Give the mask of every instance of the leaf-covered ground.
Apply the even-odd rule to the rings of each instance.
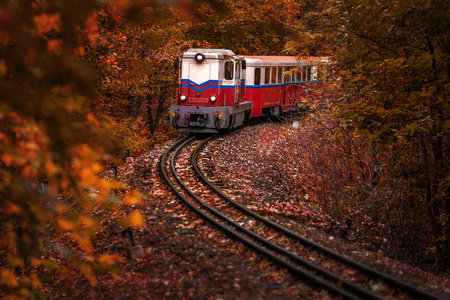
[[[98,273],[94,287],[84,277],[74,274],[69,274],[60,280],[58,289],[46,284],[45,291],[54,299],[80,298],[111,299],[305,299],[333,299],[327,293],[314,290],[305,283],[239,244],[230,240],[226,236],[199,219],[170,194],[159,178],[157,168],[158,160],[166,145],[144,154],[134,161],[119,168],[118,176],[123,181],[147,194],[147,200],[142,207],[128,206],[120,214],[99,212],[97,217],[102,218],[102,227],[94,241],[95,253],[117,255],[123,258],[115,275]],[[450,295],[450,281],[421,271],[364,248],[369,245],[363,241],[357,244],[341,238],[343,227],[330,221],[320,213],[320,209],[308,201],[302,173],[302,154],[298,150],[298,137],[292,126],[277,124],[264,124],[240,130],[217,141],[206,150],[210,155],[208,164],[214,166],[214,179],[220,179],[227,187],[226,192],[234,195],[235,199],[270,218],[281,222],[296,232],[382,270],[392,272],[406,281],[440,294]],[[147,216],[147,221],[141,229],[134,231],[136,242],[143,246],[144,255],[133,260],[126,258],[127,249],[131,246],[129,239],[122,234],[123,229],[117,220],[137,209]],[[112,171],[105,176],[113,177]]]

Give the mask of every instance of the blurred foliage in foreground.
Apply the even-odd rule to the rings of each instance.
[[[94,268],[110,264],[122,258],[105,254],[93,255],[90,239],[99,226],[93,212],[100,208],[118,210],[123,201],[111,201],[111,190],[121,187],[119,183],[101,179],[97,175],[101,170],[97,163],[101,154],[110,149],[112,144],[103,131],[113,129],[110,124],[100,121],[93,113],[86,111],[85,104],[96,98],[96,74],[94,69],[79,61],[86,53],[86,45],[98,38],[98,1],[7,1],[0,4],[0,149],[0,277],[2,293],[32,298],[41,297],[42,280],[51,280],[48,271],[65,278],[70,267],[79,270],[91,284],[95,284]],[[142,222],[141,216],[133,213],[131,218],[122,220],[124,226],[132,225],[139,226]],[[129,192],[124,199],[124,204],[138,204],[140,200],[138,193]],[[49,259],[46,255],[49,251],[65,259],[64,263]],[[76,246],[72,249],[66,249],[62,240],[70,240]]]

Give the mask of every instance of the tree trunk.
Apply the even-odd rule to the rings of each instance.
[[[152,97],[148,97],[147,100],[147,109],[148,123],[150,134],[152,135],[157,131],[161,117],[162,117],[165,110],[165,103],[166,93],[163,92],[167,90],[167,88],[163,87],[161,92],[157,94]],[[152,105],[155,101],[155,99],[158,99],[156,105]]]

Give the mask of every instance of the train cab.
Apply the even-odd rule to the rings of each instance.
[[[245,83],[246,64],[244,58],[236,55],[230,50],[222,49],[190,49],[182,55],[180,62],[177,103],[170,106],[170,123],[181,132],[195,132],[214,133],[226,128],[232,128],[241,125],[246,119],[250,118],[252,107],[252,102],[243,100],[246,92]]]

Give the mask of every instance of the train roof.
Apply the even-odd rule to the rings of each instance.
[[[197,53],[200,53],[204,54],[207,59],[218,59],[222,60],[226,57],[232,57],[236,60],[243,60],[242,56],[237,56],[233,51],[226,49],[214,49],[196,48],[192,48],[183,53],[183,58],[194,58]]]
[[[288,66],[307,65],[311,65],[315,62],[324,62],[328,61],[328,57],[307,57],[285,56],[241,56],[245,58],[247,66]]]
[[[214,53],[231,56],[235,56],[235,54],[232,50],[224,49],[220,49],[194,48],[190,48],[190,49],[185,52],[188,53]]]
[[[247,66],[288,66],[293,67],[301,65],[311,65],[317,62],[327,62],[329,57],[307,57],[285,56],[251,56],[243,55],[237,56],[232,50],[226,49],[219,49],[197,48],[192,48],[183,53],[183,58],[189,58],[193,59],[197,53],[202,53],[208,59],[217,59],[222,60],[228,57],[237,60],[245,60]]]

